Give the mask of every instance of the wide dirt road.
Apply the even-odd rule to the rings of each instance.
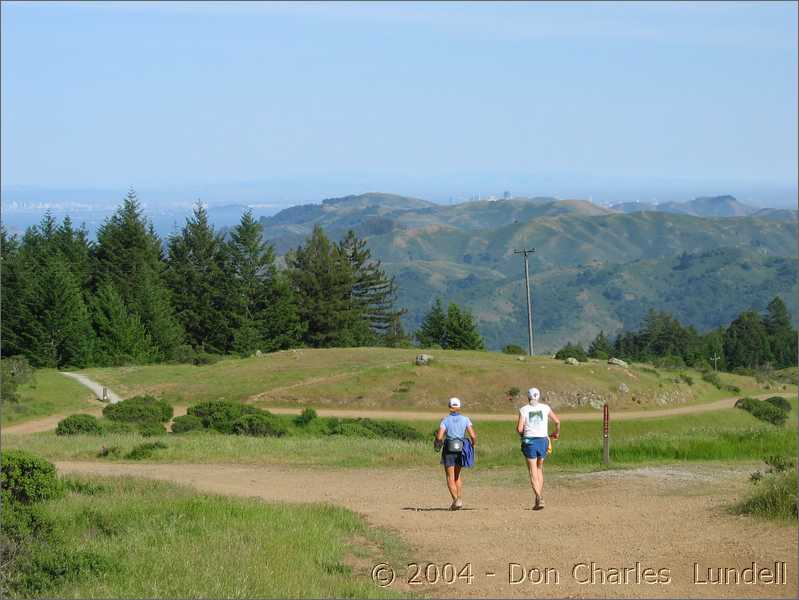
[[[422,469],[324,471],[231,465],[141,464],[58,462],[60,472],[142,476],[192,485],[201,490],[231,495],[256,496],[270,501],[327,502],[342,505],[361,513],[371,523],[395,530],[414,547],[413,558],[420,563],[451,564],[458,570],[471,563],[472,582],[408,585],[412,571],[404,565],[391,565],[396,575],[393,587],[439,597],[796,597],[797,527],[729,515],[725,508],[746,486],[746,468],[724,471],[709,467],[662,467],[588,474],[549,474],[545,511],[530,511],[530,492],[518,470],[478,470],[466,474],[465,509],[456,513],[445,510],[450,501],[438,466]],[[755,560],[759,569],[783,561],[787,564],[786,583],[714,585],[694,583],[695,562],[702,580],[708,579],[707,569],[751,567]],[[627,584],[598,583],[600,577],[612,578],[610,569],[628,569]],[[509,579],[520,579],[522,567],[530,571],[535,582],[547,571],[548,582],[510,584]],[[660,570],[661,584],[643,584],[642,569]],[[597,584],[583,583],[593,575]]]

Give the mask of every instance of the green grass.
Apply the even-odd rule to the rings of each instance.
[[[770,454],[796,455],[796,398],[791,398],[792,412],[786,425],[778,427],[759,421],[744,411],[733,408],[693,415],[611,422],[611,456],[615,466],[681,461],[757,461]],[[203,432],[160,437],[169,447],[154,452],[150,461],[299,465],[311,467],[415,467],[438,464],[438,455],[432,451],[432,433],[438,421],[412,422],[418,431],[430,436],[426,441],[415,442],[335,436],[313,437],[259,438]],[[8,447],[21,447],[54,460],[98,460],[97,454],[102,446],[120,448],[115,454],[101,460],[118,460],[144,439],[137,434],[121,434],[101,436],[56,436],[50,432],[27,435],[6,435],[2,441]],[[591,469],[600,466],[602,442],[600,422],[564,422],[561,439],[556,442],[549,464],[556,468]],[[474,423],[478,434],[478,467],[516,466],[521,460],[514,422],[478,422]]]
[[[438,411],[447,397],[460,396],[471,412],[504,412],[513,406],[506,398],[507,389],[514,387],[524,390],[534,384],[543,390],[548,401],[556,407],[574,404],[580,410],[587,410],[587,401],[577,406],[577,399],[590,393],[617,409],[663,408],[667,398],[677,399],[680,404],[707,402],[731,395],[702,380],[701,374],[689,369],[675,371],[655,370],[636,364],[629,372],[607,365],[605,361],[594,361],[575,367],[543,356],[518,362],[517,357],[491,352],[429,351],[436,358],[430,367],[416,367],[413,361],[418,349],[350,348],[346,349],[306,349],[282,352],[244,359],[228,358],[212,365],[158,365],[116,368],[88,369],[84,373],[125,397],[147,394],[163,397],[173,403],[192,404],[208,400],[244,400],[257,396],[261,405],[326,408],[345,408]],[[753,378],[721,374],[723,383],[740,386],[744,394],[764,393]],[[689,374],[695,383],[688,385],[679,373]],[[622,383],[630,390],[625,393],[619,392]],[[788,392],[795,392],[795,386],[789,386]]]
[[[400,540],[386,532],[367,526],[361,518],[347,509],[317,504],[300,505],[270,504],[253,499],[238,499],[197,493],[192,490],[167,483],[126,478],[70,478],[72,492],[64,499],[43,504],[46,516],[54,521],[57,533],[64,540],[67,552],[94,553],[112,567],[59,582],[44,595],[51,597],[100,598],[209,598],[386,597],[391,594],[374,585],[367,574],[370,565],[389,559],[398,560],[406,551]]]
[[[86,408],[89,400],[95,398],[94,394],[86,387],[74,380],[64,376],[54,369],[36,369],[33,381],[18,388],[19,400],[15,402],[9,401],[3,401],[0,422],[4,425],[24,422],[37,418],[55,414],[64,414],[77,411]]]

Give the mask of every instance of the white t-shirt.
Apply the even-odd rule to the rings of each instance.
[[[548,425],[549,415],[551,411],[550,406],[539,401],[536,405],[529,404],[522,406],[519,410],[524,422],[523,437],[548,437]]]

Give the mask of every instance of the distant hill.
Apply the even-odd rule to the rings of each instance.
[[[616,211],[626,213],[650,211],[683,214],[702,217],[731,217],[750,216],[758,212],[757,208],[743,204],[734,197],[729,195],[708,197],[700,197],[687,202],[670,202],[657,204],[629,202],[614,205],[610,208]]]
[[[560,200],[552,198],[517,198],[463,203],[447,206],[395,195],[374,193],[327,199],[320,204],[296,206],[261,220],[267,237],[282,255],[302,242],[316,224],[322,225],[331,237],[338,238],[351,228],[367,239],[375,257],[382,260],[388,272],[396,276],[400,290],[399,304],[407,309],[406,326],[413,331],[437,297],[461,303],[473,311],[490,348],[497,349],[508,343],[526,343],[526,310],[523,289],[522,262],[512,251],[523,246],[537,249],[530,259],[537,351],[553,351],[568,341],[588,343],[601,329],[612,336],[622,328],[637,327],[649,308],[668,310],[683,321],[704,330],[726,324],[746,308],[763,309],[775,295],[781,295],[795,315],[797,282],[797,224],[794,211],[746,208],[730,196],[699,198],[690,202],[659,205],[652,211],[608,209],[583,200]]]

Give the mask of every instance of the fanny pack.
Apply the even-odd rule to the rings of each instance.
[[[445,453],[458,453],[462,452],[464,443],[464,439],[454,438],[448,438],[445,443]]]

